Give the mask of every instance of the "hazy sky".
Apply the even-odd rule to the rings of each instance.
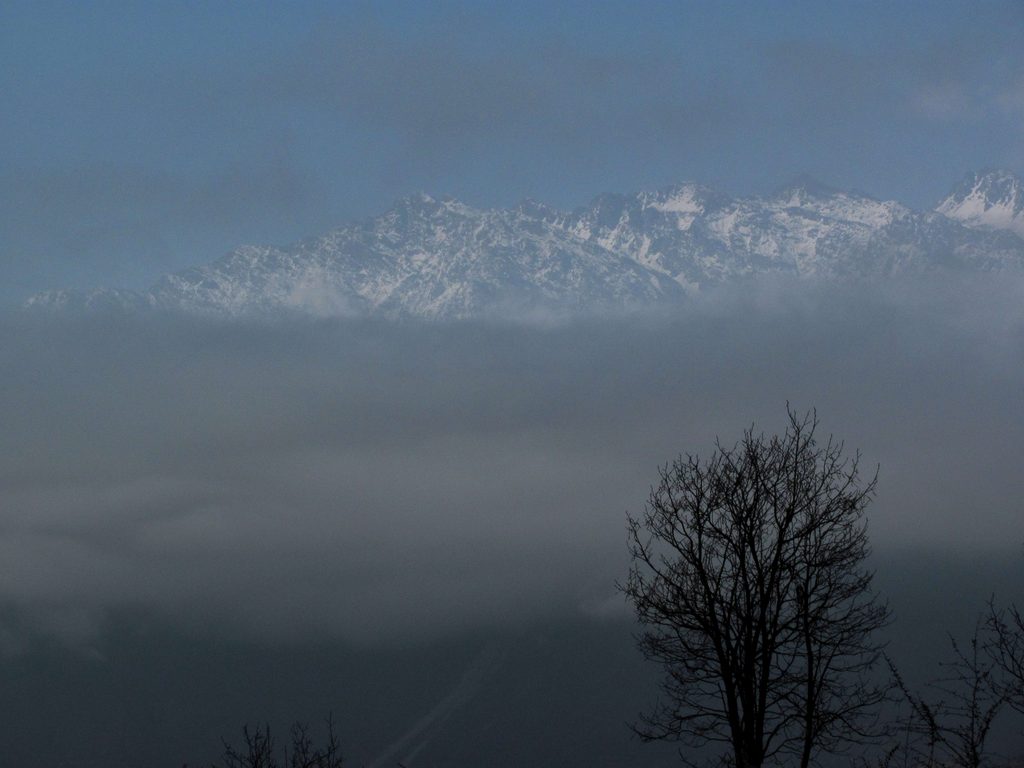
[[[331,3],[77,3],[5,2],[0,8],[0,300],[8,304],[40,289],[71,284],[142,287],[164,271],[207,261],[244,242],[287,242],[384,209],[397,197],[416,191],[455,195],[479,206],[506,205],[528,196],[570,208],[599,193],[653,187],[693,178],[741,194],[764,192],[798,174],[928,207],[968,171],[994,165],[1024,171],[1024,4],[1010,3],[557,3],[523,1],[513,4]]]

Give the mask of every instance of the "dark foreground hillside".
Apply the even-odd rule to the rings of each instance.
[[[281,737],[293,718],[309,720],[316,735],[326,712],[334,712],[346,755],[353,766],[550,766],[677,766],[674,746],[642,743],[631,737],[625,722],[654,699],[657,676],[632,647],[630,624],[621,618],[541,622],[514,630],[469,634],[400,647],[368,650],[327,642],[272,648],[225,638],[186,636],[131,616],[122,616],[101,640],[85,649],[52,646],[7,655],[0,666],[0,748],[5,764],[29,768],[71,768],[206,765],[219,756],[222,736],[235,738],[244,722],[268,721]],[[896,619],[890,649],[912,680],[924,679],[947,650],[946,631],[965,633],[990,591],[1007,596],[1021,589],[1024,555],[1016,552],[953,558],[937,553],[877,557],[879,586],[889,595]],[[1005,726],[994,735],[996,750],[1008,756],[1024,752],[1019,729]]]

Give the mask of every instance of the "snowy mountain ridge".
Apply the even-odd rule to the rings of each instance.
[[[997,170],[972,174],[963,180],[951,194],[939,204],[936,210],[946,216],[969,226],[990,228],[996,230],[1009,230],[1024,238],[1024,185],[1020,179],[1006,171]]]
[[[510,209],[479,210],[453,199],[437,199],[425,194],[404,198],[384,214],[286,247],[243,246],[212,263],[165,276],[144,293],[113,289],[47,291],[28,299],[29,308],[136,311],[146,308],[230,316],[285,312],[325,316],[373,315],[435,319],[520,315],[534,311],[589,312],[675,303],[700,289],[734,280],[774,275],[828,279],[867,278],[939,270],[1024,270],[1024,196],[1020,180],[1005,171],[970,176],[931,212],[917,212],[899,203],[831,189],[803,179],[765,198],[734,198],[698,184],[686,183],[651,192],[601,195],[588,206],[567,213],[530,200]]]

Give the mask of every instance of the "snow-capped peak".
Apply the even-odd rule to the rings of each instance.
[[[693,183],[687,183],[663,190],[657,193],[641,196],[643,206],[660,212],[698,215],[704,212],[710,191]]]
[[[940,209],[949,219],[857,193],[837,191],[803,178],[770,198],[735,198],[691,182],[648,192],[603,195],[579,210],[562,211],[531,200],[510,209],[478,209],[452,198],[419,194],[403,199],[381,215],[284,247],[251,246],[239,248],[214,262],[162,277],[147,291],[52,291],[29,299],[30,308],[59,310],[176,311],[234,316],[279,312],[337,316],[362,315],[440,319],[500,316],[520,317],[641,307],[678,302],[707,286],[771,275],[825,279],[886,276],[939,269],[984,270],[1024,270],[1024,240],[973,226],[1014,228],[1024,235],[1024,196],[1019,179],[1003,172],[972,176]]]
[[[800,207],[813,200],[825,200],[845,193],[840,190],[823,183],[807,174],[800,174],[775,192],[772,198],[792,207]]]
[[[1004,170],[992,170],[968,175],[936,208],[937,212],[968,226],[1011,231],[1024,238],[1024,184],[1016,175]]]

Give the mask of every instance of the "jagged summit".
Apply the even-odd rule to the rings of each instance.
[[[393,204],[392,211],[403,212],[433,216],[445,211],[473,210],[455,198],[447,195],[441,196],[433,196],[423,191],[400,198]]]
[[[145,309],[150,306],[149,297],[145,294],[126,289],[110,288],[94,288],[90,289],[51,289],[31,296],[25,303],[26,308],[38,308],[74,312],[129,312]]]
[[[935,211],[968,226],[1010,231],[1024,238],[1024,182],[1010,171],[996,169],[969,174],[956,186],[949,196],[939,203]]]
[[[1020,180],[1002,171],[970,177],[934,212],[916,212],[901,204],[837,190],[803,177],[768,198],[734,198],[697,183],[685,183],[648,192],[602,195],[585,207],[566,212],[529,199],[510,209],[477,209],[453,198],[418,194],[403,198],[385,213],[285,247],[243,246],[209,264],[165,276],[145,292],[53,290],[30,298],[28,306],[62,311],[112,309],[131,312],[153,309],[234,316],[281,312],[331,316],[364,315],[440,319],[492,316],[513,317],[628,309],[677,302],[706,287],[741,278],[775,275],[828,279],[881,278],[909,271],[1024,269],[1024,240],[995,228],[1013,229],[1024,222]]]
[[[798,175],[788,182],[775,190],[771,197],[780,200],[793,200],[824,199],[843,194],[851,194],[851,196],[866,197],[858,194],[846,193],[842,190],[824,183],[806,173]]]

